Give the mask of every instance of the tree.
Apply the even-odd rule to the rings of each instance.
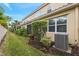
[[[11,18],[11,17],[4,15],[4,10],[1,6],[0,9],[0,24],[6,27],[7,26],[7,22],[12,19]]]
[[[13,20],[15,21],[10,24],[11,26],[10,30],[14,32],[18,29],[18,24],[21,23],[17,20]]]

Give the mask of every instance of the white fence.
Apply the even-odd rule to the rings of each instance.
[[[1,41],[4,37],[7,31],[4,27],[0,25],[0,44],[1,42]]]

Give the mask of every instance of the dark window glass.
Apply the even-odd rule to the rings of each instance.
[[[46,12],[49,13],[53,10],[50,9]]]
[[[63,17],[59,17],[57,23],[57,32],[66,32],[67,30],[67,16],[61,16]]]
[[[27,25],[27,33],[30,34],[31,34],[31,24],[29,25]]]
[[[66,32],[67,30],[67,26],[65,25],[58,25],[57,28],[57,32]]]
[[[56,23],[57,27],[57,32],[67,32],[67,16],[61,16],[63,17],[58,17],[56,18],[57,22],[57,25]],[[49,32],[55,32],[55,19],[51,19],[50,21],[49,19]]]
[[[49,25],[55,25],[55,20],[49,20]]]
[[[67,20],[59,19],[57,22],[57,24],[66,24],[67,22]]]
[[[55,32],[55,26],[49,26],[49,32]]]
[[[58,24],[66,24],[67,22],[67,17],[65,16],[61,16],[63,17],[59,17],[57,23]]]

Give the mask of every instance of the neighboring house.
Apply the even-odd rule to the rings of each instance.
[[[64,3],[66,4],[62,3],[53,3],[51,4],[47,3],[45,4],[44,4],[38,8],[29,15],[23,19],[23,20],[20,24],[19,26],[23,27],[27,27],[30,23],[31,25],[31,22],[35,20],[46,19],[48,22],[47,29],[47,33],[46,31],[47,36],[51,37],[51,40],[54,41],[55,41],[55,46],[54,47],[60,50],[70,52],[71,48],[70,50],[69,44],[73,44],[73,45],[78,43],[78,47],[79,45],[79,4],[77,3],[71,4],[73,3]]]

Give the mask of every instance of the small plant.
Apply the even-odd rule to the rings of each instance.
[[[24,29],[18,28],[20,29],[16,29],[15,33],[19,35],[26,36],[27,36],[27,30],[23,28]]]
[[[43,45],[47,47],[49,47],[50,46],[52,41],[51,42],[50,38],[46,37],[44,37],[39,41],[42,42]]]

